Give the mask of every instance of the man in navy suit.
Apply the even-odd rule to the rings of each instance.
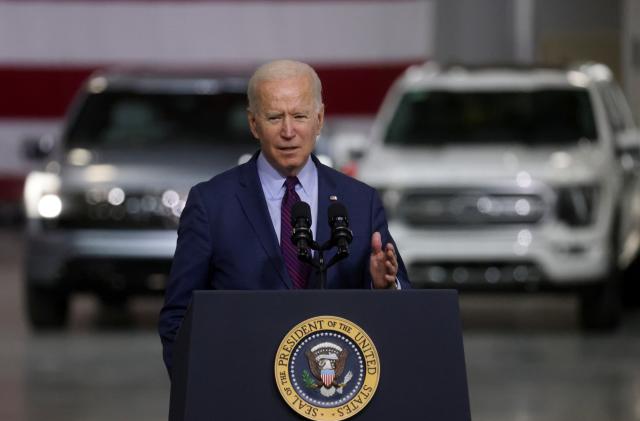
[[[320,79],[308,64],[280,59],[263,65],[252,76],[248,89],[248,119],[252,134],[259,140],[260,149],[249,161],[192,188],[180,220],[177,245],[159,325],[167,368],[171,371],[171,349],[194,289],[278,289],[315,288],[318,284],[317,275],[296,259],[291,259],[289,221],[281,215],[289,215],[289,204],[299,199],[310,204],[314,238],[321,244],[330,238],[327,210],[332,200],[341,201],[349,211],[349,221],[353,236],[349,257],[330,269],[327,276],[326,288],[358,288],[395,289],[411,288],[406,271],[389,232],[383,207],[375,190],[320,163],[312,153],[324,121],[324,106],[322,102]],[[328,252],[327,261],[333,256]]]

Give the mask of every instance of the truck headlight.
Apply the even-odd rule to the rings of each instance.
[[[599,189],[595,186],[569,186],[557,188],[556,211],[557,219],[573,227],[590,225],[595,221],[596,205],[596,201]]]
[[[382,202],[385,209],[386,216],[390,219],[396,215],[398,206],[402,198],[402,193],[398,190],[391,188],[378,188],[377,190]]]
[[[62,210],[62,202],[59,196],[55,194],[46,194],[39,199],[37,207],[38,213],[41,217],[49,219],[55,218],[59,216]]]
[[[58,192],[60,185],[60,178],[55,174],[35,171],[28,175],[25,182],[24,193],[24,199],[26,214],[28,218],[55,218],[61,214],[63,205]]]

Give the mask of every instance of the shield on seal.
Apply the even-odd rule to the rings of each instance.
[[[326,387],[330,387],[333,382],[335,375],[335,371],[332,369],[322,369],[321,371],[321,375],[323,383]]]

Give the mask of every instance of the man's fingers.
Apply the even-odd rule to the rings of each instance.
[[[385,262],[385,266],[387,270],[387,273],[391,274],[395,274],[397,271],[397,265],[396,265],[392,262],[388,260]]]
[[[392,243],[387,243],[383,248],[381,236],[379,232],[375,232],[372,236],[371,241],[371,266],[372,276],[378,280],[376,284],[378,288],[384,288],[384,284],[392,285],[396,283],[398,270],[398,263],[395,249]]]
[[[388,257],[395,259],[396,257],[395,249],[392,243],[387,243],[386,248],[385,246],[385,251]]]
[[[393,244],[389,243],[386,246],[386,255],[387,261],[391,262],[394,269],[397,269],[398,265],[397,261],[397,257]]]
[[[371,253],[375,255],[376,254],[382,251],[382,243],[381,236],[379,232],[375,232],[372,234],[371,243],[371,249],[372,249]]]

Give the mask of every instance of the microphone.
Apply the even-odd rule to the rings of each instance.
[[[291,215],[292,234],[291,239],[298,251],[298,257],[303,260],[311,259],[310,246],[313,242],[313,236],[310,228],[312,221],[310,207],[306,202],[300,201],[294,204],[292,208]]]
[[[338,255],[343,255],[345,256],[349,254],[348,247],[353,238],[352,232],[349,228],[348,215],[346,207],[341,203],[335,201],[329,206],[328,213],[329,224],[331,228],[331,243],[336,246]]]

